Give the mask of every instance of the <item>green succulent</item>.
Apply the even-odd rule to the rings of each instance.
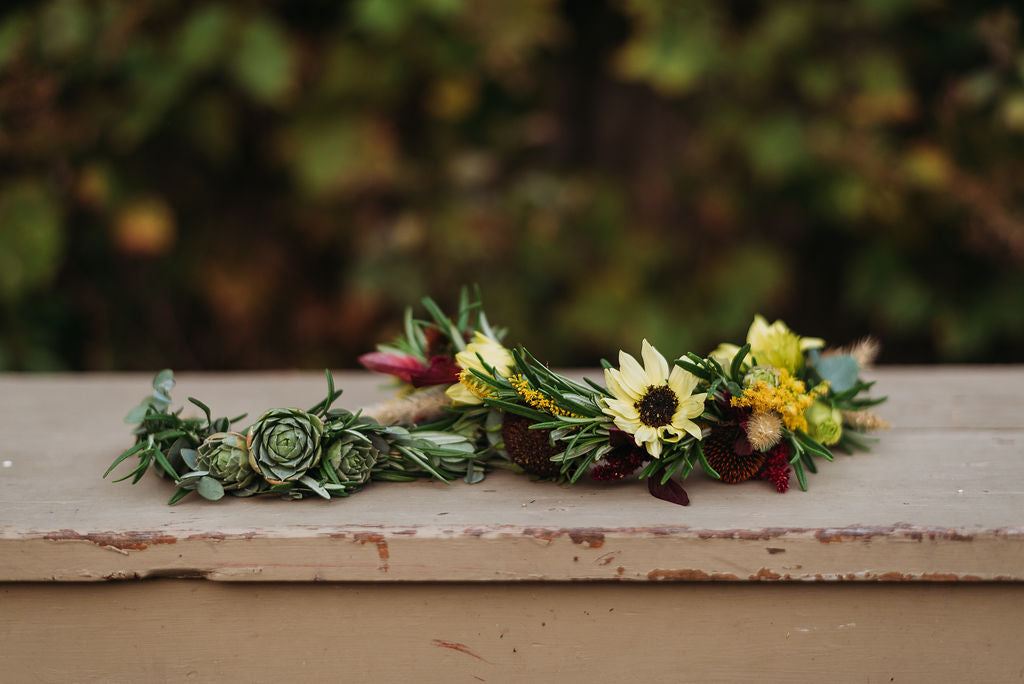
[[[247,440],[249,451],[249,461],[253,468],[272,484],[282,484],[298,480],[321,461],[321,439],[324,426],[318,417],[298,409],[273,409],[266,412],[250,427]]]
[[[379,452],[372,444],[350,437],[346,437],[334,442],[328,447],[324,458],[329,466],[336,472],[340,479],[346,482],[362,484],[369,479],[372,468],[376,464]]]
[[[240,489],[250,484],[256,475],[249,461],[246,439],[243,435],[233,432],[219,432],[210,435],[197,449],[198,454],[196,458],[199,469],[208,471],[210,476],[219,481],[225,490]]]

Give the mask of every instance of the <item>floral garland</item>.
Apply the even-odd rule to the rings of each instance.
[[[833,461],[835,450],[869,449],[869,432],[889,425],[869,409],[886,399],[863,396],[874,384],[860,379],[860,371],[877,357],[878,343],[869,337],[845,349],[826,349],[823,340],[798,336],[781,321],[770,323],[756,315],[743,345],[723,344],[705,358],[689,352],[671,363],[644,339],[639,360],[620,350],[617,367],[603,360],[605,383],[577,382],[548,368],[522,347],[510,349],[503,345],[504,330],[490,326],[478,296],[463,290],[456,317],[447,317],[431,298],[422,300],[430,318],[420,320],[407,310],[402,336],[359,359],[366,368],[393,376],[402,384],[399,398],[356,413],[330,407],[340,394],[327,371],[328,395],[311,409],[271,409],[245,430],[230,431],[244,417],[212,419],[208,406],[190,397],[204,418],[185,418],[169,410],[173,373],[163,370],[154,380],[153,391],[125,420],[135,424],[136,445],[119,455],[106,474],[134,454],[139,462],[123,479],[139,480],[150,467],[178,484],[171,504],[193,491],[208,499],[273,493],[296,499],[312,494],[327,498],[350,496],[371,480],[409,481],[422,477],[479,482],[488,469],[505,468],[560,482],[575,482],[585,475],[606,483],[634,476],[646,480],[653,496],[686,506],[690,501],[681,484],[698,466],[709,476],[727,483],[766,479],[778,492],[788,491],[791,474],[806,491],[808,471],[817,472],[816,458]]]

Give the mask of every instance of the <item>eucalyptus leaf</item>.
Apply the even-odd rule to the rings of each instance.
[[[147,400],[130,410],[124,419],[124,423],[132,424],[141,423],[144,419],[150,407],[148,400]]]
[[[155,391],[167,394],[173,389],[176,383],[173,376],[173,371],[170,369],[163,369],[157,373],[152,383],[152,386]]]
[[[185,448],[181,448],[180,454],[186,465],[193,471],[198,469],[197,459],[198,453],[195,449]]]
[[[198,483],[196,490],[201,496],[209,500],[214,501],[221,499],[224,495],[224,489],[220,482],[208,475],[201,478]]]
[[[483,470],[479,468],[471,466],[463,479],[468,484],[475,484],[481,482],[486,478]]]
[[[857,384],[859,369],[857,362],[851,355],[834,355],[821,358],[814,367],[818,375],[825,381],[829,382],[831,391],[837,393],[844,392],[852,388]]]

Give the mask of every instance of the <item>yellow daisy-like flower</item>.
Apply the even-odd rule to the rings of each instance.
[[[675,366],[670,370],[665,358],[644,339],[642,346],[643,366],[632,356],[620,350],[620,369],[605,369],[606,386],[615,399],[604,399],[604,413],[612,417],[617,428],[633,436],[637,445],[642,445],[653,458],[660,458],[664,443],[678,442],[685,432],[701,440],[701,429],[691,420],[703,414],[706,393],[692,394],[698,382],[697,376]]]
[[[492,367],[499,376],[508,377],[514,362],[511,352],[498,342],[477,331],[465,350],[456,354],[455,361],[461,369],[459,382],[452,385],[445,391],[455,405],[481,404],[483,398],[488,395],[488,388],[471,371],[488,372],[484,364]]]

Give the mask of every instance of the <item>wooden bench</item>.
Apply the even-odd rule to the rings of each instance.
[[[169,508],[170,483],[149,475],[135,487],[99,478],[111,459],[131,443],[122,415],[147,392],[145,375],[0,376],[0,681],[269,681],[554,682],[595,681],[794,682],[1019,681],[1024,668],[1024,367],[941,367],[876,369],[877,391],[891,398],[879,411],[894,424],[874,450],[823,463],[808,492],[777,493],[762,481],[728,487],[696,474],[685,483],[693,505],[683,508],[649,497],[644,483],[554,485],[499,471],[480,484],[376,483],[347,500],[226,499],[213,504],[195,497]],[[313,373],[181,374],[174,399],[197,395],[221,414],[315,403],[323,394],[322,376]],[[355,408],[387,397],[376,376],[339,372],[343,406]]]

